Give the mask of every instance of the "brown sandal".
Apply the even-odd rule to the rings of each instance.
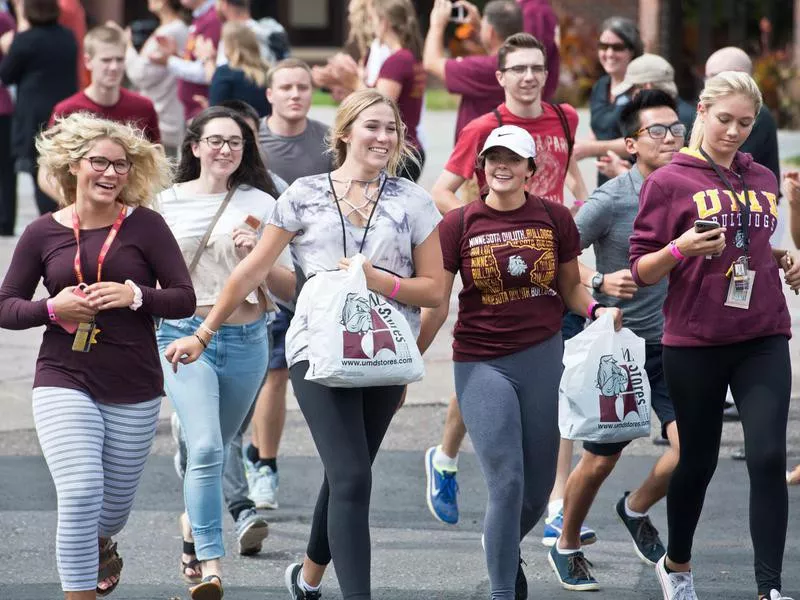
[[[98,596],[104,597],[112,593],[118,585],[121,579],[121,573],[123,566],[123,561],[117,551],[117,543],[108,538],[99,550],[99,565],[97,578],[98,584],[112,577],[116,577],[116,581],[106,589],[102,589],[97,586],[95,591]]]
[[[222,600],[224,593],[220,577],[216,575],[210,575],[203,578],[200,584],[190,588],[190,593],[192,600]]]

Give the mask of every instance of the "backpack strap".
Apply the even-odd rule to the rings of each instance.
[[[498,125],[498,127],[503,126],[503,122],[502,117],[497,107],[496,109],[493,109],[493,113],[497,121]]]
[[[561,123],[562,127],[568,146],[568,163],[572,156],[574,145],[574,138],[571,132],[566,115],[560,104],[547,103],[556,113]]]

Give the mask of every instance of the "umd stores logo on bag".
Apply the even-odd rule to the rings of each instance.
[[[396,358],[387,360],[392,363],[400,363],[409,361],[407,352],[401,352],[402,358],[398,358],[398,345],[406,346],[406,339],[391,317],[392,311],[384,300],[371,293],[368,298],[354,293],[348,293],[342,309],[341,322],[342,328],[343,359],[362,359],[372,361],[382,350],[390,353]]]
[[[620,364],[612,355],[604,355],[600,357],[597,375],[597,387],[600,391],[599,400],[601,423],[616,423],[618,427],[638,425],[641,420],[649,419],[649,415],[640,413],[639,406],[647,404],[643,380],[644,375],[641,368],[637,365],[631,356],[629,350],[623,349],[622,354],[624,362]],[[620,417],[617,408],[618,398],[622,400],[622,413]],[[634,416],[634,421],[624,422],[632,412]],[[648,412],[645,406],[644,413]]]

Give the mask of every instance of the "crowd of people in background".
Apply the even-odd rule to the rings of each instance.
[[[344,599],[371,598],[370,500],[373,462],[406,390],[404,384],[340,387],[314,381],[310,317],[298,308],[307,281],[322,273],[350,268],[354,256],[363,255],[366,286],[406,320],[424,354],[446,321],[457,274],[462,283],[453,335],[454,384],[440,443],[424,451],[424,501],[434,518],[449,525],[458,523],[458,454],[469,433],[488,491],[482,540],[492,600],[527,600],[528,589],[520,543],[543,517],[548,562],[559,584],[572,592],[601,589],[583,550],[600,536],[584,522],[600,489],[629,443],[586,442],[573,469],[573,441],[560,439],[556,416],[564,343],[604,314],[645,340],[647,373],[665,450],[636,490],[620,492],[615,508],[639,559],[654,567],[665,600],[697,600],[691,563],[695,531],[718,458],[723,414],[741,418],[750,484],[750,519],[758,600],[786,600],[781,580],[788,514],[787,483],[800,483],[800,467],[787,471],[786,434],[791,383],[790,320],[781,280],[796,293],[800,288],[800,252],[779,247],[787,227],[800,247],[800,173],[780,174],[776,124],[752,75],[752,59],[739,47],[718,48],[708,59],[699,98],[680,98],[672,64],[646,49],[635,22],[613,15],[598,28],[597,59],[603,71],[588,99],[591,137],[578,139],[579,111],[556,100],[559,77],[558,18],[547,0],[489,0],[481,10],[467,0],[434,0],[425,35],[412,0],[349,0],[349,47],[314,67],[292,56],[287,31],[273,19],[254,20],[249,0],[147,0],[157,27],[138,45],[129,27],[111,21],[87,29],[82,6],[75,0],[0,1],[0,236],[16,235],[18,171],[31,174],[39,216],[22,231],[0,290],[0,328],[45,327],[31,396],[36,430],[57,493],[56,565],[66,600],[87,600],[112,593],[122,581],[124,560],[114,540],[127,521],[153,439],[163,394],[171,400],[176,472],[184,483],[179,572],[196,600],[223,598],[224,506],[233,518],[238,555],[258,555],[270,531],[264,509],[279,509],[279,454],[290,382],[324,468],[304,558],[287,566],[284,585],[293,600],[319,600],[326,568],[333,562]],[[430,79],[459,97],[452,152],[429,191],[417,184],[426,165],[425,100]],[[332,126],[309,117],[314,87],[330,92],[338,105]],[[472,54],[452,57],[444,44],[452,21],[469,31]],[[666,497],[668,538],[664,544],[647,512]],[[598,180],[587,187],[577,163],[593,158]],[[591,246],[597,259],[594,268],[578,259]],[[40,281],[49,296],[33,299]]]

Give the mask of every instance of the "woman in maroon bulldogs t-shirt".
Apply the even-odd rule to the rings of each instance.
[[[613,311],[618,328],[621,324],[621,311],[599,306],[580,283],[577,258],[580,253],[578,232],[567,207],[525,193],[525,181],[535,173],[535,144],[529,132],[512,124],[492,130],[478,158],[490,191],[483,202],[475,202],[446,214],[439,228],[446,278],[446,296],[449,300],[456,273],[460,272],[464,289],[459,295],[459,311],[454,333],[454,374],[459,405],[490,492],[484,527],[484,542],[493,598],[515,599],[515,577],[522,577],[518,545],[543,514],[554,481],[559,441],[557,421],[558,388],[562,367],[561,321],[565,303],[571,311],[595,318],[605,311]],[[447,317],[449,301],[424,313],[418,345],[425,350]]]

